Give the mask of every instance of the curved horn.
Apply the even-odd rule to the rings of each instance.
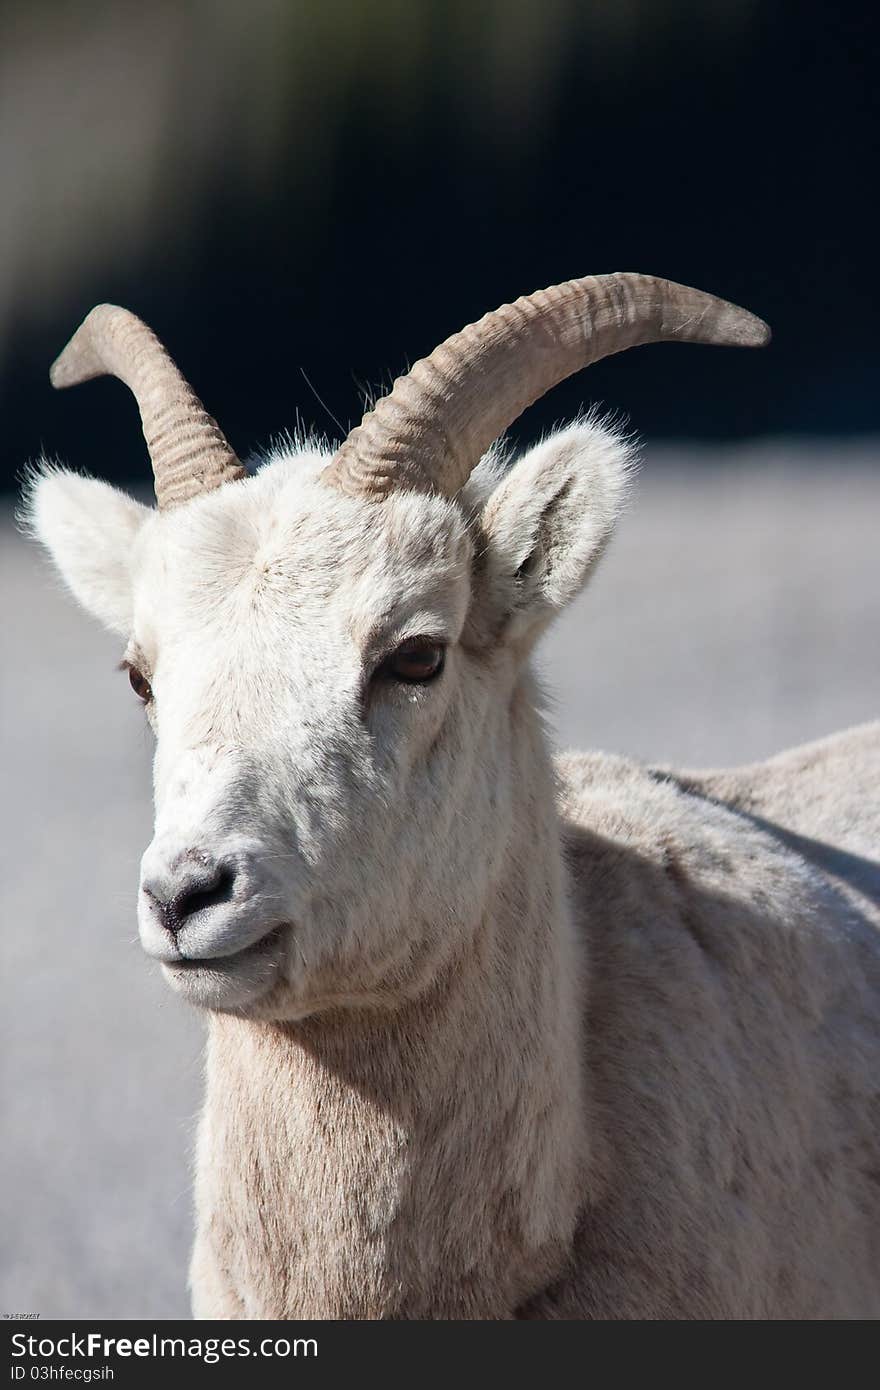
[[[451,497],[459,490],[484,452],[525,409],[562,380],[603,357],[646,342],[673,341],[755,347],[768,343],[770,332],[766,324],[743,309],[695,289],[637,273],[618,273],[573,280],[506,304],[452,336],[400,378],[351,433],[321,477],[347,493],[382,498],[395,488],[429,489]]]
[[[154,473],[157,502],[160,510],[172,507],[247,474],[215,421],[210,417],[156,336],[138,317],[117,305],[103,304],[93,308],[50,369],[50,379],[55,388],[65,388],[109,373],[127,384],[137,402]]]

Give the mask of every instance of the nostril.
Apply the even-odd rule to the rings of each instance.
[[[164,900],[149,888],[145,888],[145,893],[155,904],[161,916],[164,927],[173,935],[177,935],[193,915],[204,909],[230,902],[234,894],[235,872],[231,867],[222,864],[207,868],[199,878],[191,882],[169,899]]]
[[[181,922],[203,909],[230,901],[233,895],[235,875],[231,869],[225,866],[218,866],[211,878],[178,894],[168,906],[174,909]]]

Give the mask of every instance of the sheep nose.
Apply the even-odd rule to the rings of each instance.
[[[145,878],[141,885],[141,892],[148,905],[149,911],[175,940],[192,917],[199,912],[230,902],[234,893],[236,875],[233,866],[201,853],[188,852],[178,858],[174,865],[163,873]]]

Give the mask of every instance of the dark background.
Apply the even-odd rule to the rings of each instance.
[[[57,396],[48,388],[47,366],[91,304],[106,299],[126,304],[152,324],[244,455],[301,421],[335,436],[360,417],[361,388],[378,386],[449,333],[506,299],[573,275],[632,268],[683,280],[744,304],[770,321],[776,335],[769,353],[751,354],[662,346],[614,359],[565,384],[529,414],[527,435],[575,412],[586,399],[604,401],[650,438],[734,439],[772,434],[846,435],[877,430],[876,161],[879,6],[761,0],[457,3],[451,1],[201,4],[16,6],[3,11],[6,154],[14,142],[26,192],[7,201],[5,279],[0,281],[0,395],[3,483],[40,450],[115,479],[148,477],[133,403],[119,384],[103,382]]]

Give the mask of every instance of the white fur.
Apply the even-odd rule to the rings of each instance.
[[[46,466],[30,480],[28,515],[30,528],[49,550],[63,579],[79,603],[111,630],[126,637],[132,629],[133,572],[130,564],[137,535],[151,514],[149,509],[102,481]]]

